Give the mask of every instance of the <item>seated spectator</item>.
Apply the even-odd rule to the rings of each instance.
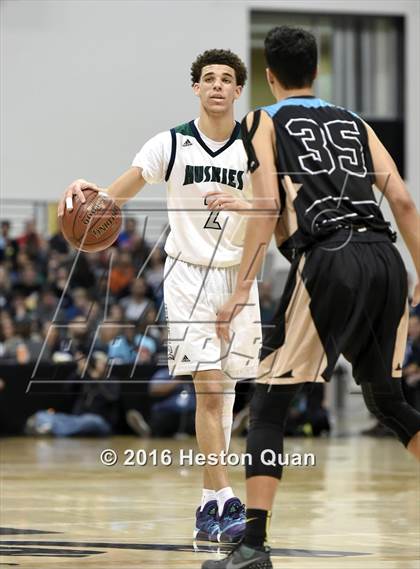
[[[51,321],[56,314],[59,298],[55,294],[54,289],[50,286],[46,284],[41,291],[35,312],[35,318],[42,324]],[[64,315],[60,310],[56,317],[58,321],[62,320]]]
[[[420,412],[420,315],[413,313],[409,320],[408,335],[408,339],[404,362],[403,369],[403,389],[408,402]]]
[[[82,316],[77,316],[68,323],[68,327],[66,329],[65,345],[66,351],[74,357],[75,357],[77,352],[89,353],[92,342],[92,332],[86,319]]]
[[[152,377],[149,384],[149,393],[154,402],[152,403],[149,424],[147,424],[139,411],[132,409],[127,412],[126,419],[130,427],[140,436],[166,437],[183,434],[195,435],[195,413],[196,403],[194,389],[190,376],[179,376],[173,379],[167,367],[158,370]]]
[[[58,437],[77,436],[107,436],[111,434],[118,420],[118,402],[120,394],[120,387],[118,383],[106,381],[107,356],[101,352],[94,352],[86,367],[86,355],[78,353],[78,372],[68,381],[84,379],[81,391],[76,400],[71,414],[59,413],[52,410],[39,411],[27,419],[25,433],[29,435],[53,435]]]
[[[133,265],[139,269],[142,268],[146,261],[149,257],[151,250],[149,245],[144,238],[138,235],[133,241],[130,248],[133,260]]]
[[[37,230],[35,220],[31,219],[25,222],[24,232],[17,240],[20,250],[24,251],[32,261],[40,261],[44,259],[47,253],[47,243]]]
[[[50,285],[61,304],[61,309],[65,311],[71,306],[73,302],[69,288],[69,280],[70,276],[69,271],[66,266],[60,264],[56,269],[52,269],[48,276],[48,284]]]
[[[157,343],[154,338],[146,333],[142,326],[136,326],[136,333],[133,339],[133,342],[136,349],[136,353],[135,364],[148,364],[152,363],[158,347]]]
[[[96,282],[96,276],[93,270],[89,261],[86,253],[81,253],[83,254],[78,255],[72,274],[71,280],[71,284],[72,288],[77,288],[94,289]]]
[[[0,233],[0,262],[4,262],[8,263],[12,267],[14,267],[18,251],[18,244],[16,240],[10,237],[10,232],[11,226],[10,221],[6,220],[1,222]]]
[[[408,338],[403,366],[403,376],[402,386],[404,394],[408,402],[415,408],[420,411],[420,317],[414,310],[410,317],[408,329]],[[370,427],[361,431],[362,435],[380,438],[385,437],[395,437],[395,434],[381,423],[375,419],[375,423]]]
[[[131,250],[136,240],[140,237],[137,228],[137,219],[130,217],[126,217],[124,223],[124,229],[120,233],[117,242],[118,247],[122,249],[126,249]]]
[[[114,256],[114,260],[109,278],[109,287],[111,292],[115,297],[119,298],[130,293],[130,286],[135,278],[135,273],[130,253],[126,252],[117,253],[117,251]]]
[[[124,321],[119,323],[105,323],[102,328],[101,339],[102,345],[106,344],[108,358],[117,364],[142,364],[151,363],[157,350],[156,342],[151,338],[142,334],[136,333],[136,328],[134,324]]]
[[[19,272],[14,286],[14,290],[19,292],[26,298],[34,295],[39,293],[42,287],[42,280],[41,276],[37,271],[33,263],[27,263]],[[35,305],[36,303],[36,297],[32,297],[35,299]]]
[[[55,325],[50,321],[46,321],[42,323],[42,335],[44,339],[45,345],[48,349],[50,356],[52,362],[63,362],[70,361],[74,358],[65,349],[66,346],[61,333],[61,328]]]
[[[270,323],[274,315],[276,308],[277,303],[272,297],[272,287],[271,282],[259,282],[259,295],[261,316],[261,320],[262,324],[266,324]]]
[[[157,312],[154,306],[150,305],[147,309],[144,315],[141,320],[137,322],[136,328],[138,335],[146,336],[154,340],[155,344],[156,344],[155,351],[161,349],[162,339],[162,329],[166,328],[166,324],[162,325],[157,319]]]
[[[16,360],[16,354],[15,350],[10,349],[12,342],[17,336],[15,331],[15,327],[13,321],[8,313],[2,311],[0,322],[0,358],[5,359]]]
[[[145,280],[141,277],[135,280],[134,280],[131,286],[131,295],[123,298],[120,303],[124,310],[125,318],[130,321],[139,321],[145,314],[147,309],[152,303],[151,299],[146,296],[147,288]]]
[[[0,310],[6,308],[10,302],[12,293],[10,277],[9,273],[4,265],[0,265]]]
[[[147,284],[151,287],[158,306],[159,306],[163,300],[163,289],[164,267],[165,261],[164,255],[158,247],[152,254],[149,261],[149,265],[146,274],[146,280]]]
[[[135,344],[132,340],[134,336],[134,324],[115,324],[115,325],[106,325],[106,333],[102,335],[101,340],[112,335],[112,339],[109,339],[107,344],[108,352],[107,352],[109,360],[112,360],[116,365],[135,363],[137,351]],[[130,334],[130,329],[132,329],[132,334]]]
[[[67,242],[64,238],[60,230],[53,234],[49,240],[49,248],[51,252],[55,251],[61,255],[67,255],[69,252],[69,246]]]
[[[70,320],[78,316],[83,316],[86,321],[89,317],[90,313],[92,307],[93,301],[88,292],[85,288],[78,287],[72,290],[71,295],[72,304],[67,308],[66,313],[67,318]]]
[[[5,339],[3,345],[3,358],[12,360],[23,365],[30,362],[36,362],[41,356],[41,360],[48,361],[50,357],[50,353],[48,347],[43,348],[44,341],[32,331],[32,324],[30,320],[21,320],[14,325],[12,320],[6,318],[2,320],[2,335]]]

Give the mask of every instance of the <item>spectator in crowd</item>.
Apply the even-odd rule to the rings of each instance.
[[[96,278],[93,270],[88,260],[88,256],[84,253],[78,254],[77,260],[78,261],[74,260],[74,265],[72,273],[71,283],[72,288],[81,288],[92,289],[95,285]]]
[[[42,349],[47,349],[50,355],[51,362],[58,363],[70,361],[74,358],[72,356],[66,349],[66,343],[61,334],[61,328],[50,321],[46,320],[42,323],[42,335],[45,345]]]
[[[132,329],[134,334],[134,324],[123,321],[118,323],[106,324],[103,328],[101,336],[101,340],[106,342],[107,352],[109,360],[116,364],[129,364],[134,362],[136,357],[136,348],[134,344],[130,339],[130,329]]]
[[[9,305],[11,298],[12,293],[11,289],[11,285],[10,276],[5,266],[0,265],[0,310],[4,309]]]
[[[0,239],[0,262],[5,262],[9,263],[12,268],[15,268],[16,260],[19,248],[17,240],[10,237],[11,224],[9,220],[5,220],[1,222]]]
[[[49,285],[45,285],[41,291],[34,315],[35,318],[42,324],[51,321],[56,314],[58,302],[59,300],[55,293],[54,289]],[[63,314],[59,312],[57,316],[57,320],[60,321],[63,316]]]
[[[68,268],[64,265],[60,265],[52,268],[48,276],[48,283],[52,288],[55,294],[60,302],[60,308],[65,311],[73,304],[69,280],[70,275]]]
[[[139,236],[135,241],[132,247],[131,251],[134,265],[136,268],[137,273],[145,264],[150,255],[151,249],[148,243],[143,237]]]
[[[161,349],[162,345],[161,340],[162,336],[161,333],[162,325],[157,319],[157,312],[155,308],[151,303],[146,310],[143,317],[137,323],[136,329],[138,334],[137,339],[138,343],[145,336],[155,341],[155,347],[154,352]],[[167,324],[164,324],[165,329]]]
[[[149,394],[153,401],[149,423],[146,422],[140,412],[134,409],[127,412],[126,419],[130,427],[140,436],[167,437],[184,434],[195,435],[195,413],[196,403],[194,391],[190,376],[179,376],[172,378],[167,367],[162,367],[152,377],[149,384]]]
[[[142,364],[150,364],[154,361],[154,357],[156,353],[158,348],[157,343],[154,338],[150,335],[146,333],[145,326],[142,325],[143,320],[142,322],[138,323],[135,330],[135,334],[133,340],[136,350],[136,355],[135,362],[137,365]]]
[[[48,242],[50,251],[58,253],[58,254],[66,256],[69,252],[69,246],[67,242],[64,238],[60,230],[51,236]]]
[[[420,411],[420,315],[416,314],[414,311],[409,320],[408,339],[403,370],[403,376],[404,380],[403,384],[404,392],[409,403]]]
[[[128,217],[125,221],[125,225],[124,229],[120,234],[117,243],[118,247],[122,250],[130,252],[132,259],[132,264],[134,265],[136,272],[141,268],[149,256],[150,254],[150,247],[138,230],[138,224],[136,218]]]
[[[2,331],[1,336],[3,340],[2,357],[20,364],[25,364],[31,362],[37,362],[41,355],[41,360],[48,361],[50,356],[48,347],[42,351],[43,341],[41,337],[33,331],[33,327],[30,320],[21,320],[14,325],[12,319],[6,317],[2,319],[1,324]]]
[[[157,304],[159,308],[163,300],[163,288],[164,266],[164,255],[162,251],[157,247],[152,254],[149,261],[149,266],[146,273],[146,279],[147,283],[151,288],[153,292]]]
[[[93,302],[93,299],[91,298],[87,289],[80,287],[78,287],[73,289],[71,294],[72,304],[67,310],[66,316],[70,320],[78,316],[83,316],[86,321],[89,317]]]
[[[403,366],[403,381],[402,383],[404,394],[408,402],[415,408],[420,411],[420,317],[414,309],[409,319],[408,334],[408,338]],[[393,432],[377,421],[375,421],[374,425],[362,431],[360,434],[375,437],[395,437]]]
[[[14,289],[22,293],[26,297],[37,293],[41,290],[42,284],[42,277],[36,269],[34,263],[26,263],[21,269],[18,274],[18,276]]]
[[[130,287],[135,278],[135,274],[133,264],[130,253],[125,251],[119,252],[115,251],[114,257],[109,279],[109,284],[110,290],[114,297],[120,298],[129,294],[130,292]]]
[[[107,367],[107,356],[102,352],[93,352],[89,362],[86,362],[86,354],[78,353],[77,357],[78,373],[68,381],[84,379],[82,388],[76,400],[71,414],[59,413],[52,410],[39,411],[27,419],[25,431],[27,435],[53,435],[59,437],[90,435],[91,436],[107,436],[111,434],[118,420],[118,415],[120,390],[119,383],[105,379]]]
[[[123,250],[132,250],[135,244],[140,236],[138,232],[137,225],[137,220],[132,217],[125,218],[124,227],[119,236],[117,242],[118,247]]]
[[[136,325],[132,322],[124,321],[119,323],[108,323],[102,328],[101,341],[106,344],[108,357],[112,361],[117,364],[147,364],[152,363],[154,355],[158,349],[156,343],[151,337],[136,333]]]
[[[16,291],[13,296],[9,308],[10,314],[12,315],[15,322],[23,321],[27,320],[30,316],[30,308],[31,302],[28,307],[25,296],[19,291]]]
[[[35,220],[32,219],[25,222],[25,226],[23,234],[17,239],[19,249],[24,251],[32,261],[42,261],[45,257],[47,253],[47,243],[37,231]]]
[[[261,321],[263,325],[269,323],[274,315],[276,307],[276,303],[272,297],[272,285],[270,281],[265,282],[259,282],[259,293],[260,305]]]
[[[125,318],[130,321],[138,321],[146,314],[146,310],[150,307],[152,303],[151,299],[147,297],[147,286],[144,278],[140,277],[133,281],[130,290],[131,294],[121,300],[121,304],[124,309]]]
[[[77,352],[89,353],[92,343],[92,332],[84,316],[77,316],[68,323],[67,332],[67,351],[75,357]]]
[[[11,350],[11,346],[13,346],[14,341],[17,337],[14,326],[13,321],[8,313],[3,311],[1,315],[0,324],[0,358],[4,360],[8,359],[16,361],[16,355],[15,351]]]

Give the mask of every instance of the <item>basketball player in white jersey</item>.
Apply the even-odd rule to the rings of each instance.
[[[218,310],[234,290],[240,261],[251,192],[250,178],[247,172],[247,158],[240,136],[240,124],[234,121],[233,104],[240,95],[246,79],[246,68],[238,56],[227,50],[209,50],[200,55],[191,66],[192,89],[201,101],[199,118],[156,135],[146,143],[135,157],[131,167],[105,191],[121,205],[125,203],[147,184],[167,182],[168,216],[171,230],[165,245],[167,256],[164,284],[165,307],[168,325],[168,364],[172,375],[193,375],[197,399],[196,426],[197,440],[202,453],[221,455],[228,450],[230,441],[236,380],[255,377],[261,343],[261,333],[257,283],[253,285],[248,305],[234,321],[230,343],[225,343],[216,336],[215,325]],[[204,481],[201,507],[197,508],[194,538],[234,543],[242,537],[245,527],[244,507],[234,494],[228,480],[226,465],[222,459],[217,465],[207,465],[204,470]],[[80,179],[69,185],[59,207],[59,216],[67,206],[71,210],[73,195],[84,201],[82,189],[99,187]]]

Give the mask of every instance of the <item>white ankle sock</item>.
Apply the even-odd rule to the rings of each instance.
[[[209,502],[213,500],[217,500],[216,492],[214,490],[204,489],[202,491],[202,497],[200,510],[202,511],[205,505]]]
[[[235,497],[235,496],[231,487],[225,487],[227,488],[223,488],[216,492],[218,507],[219,517],[222,514],[225,503],[231,498]]]

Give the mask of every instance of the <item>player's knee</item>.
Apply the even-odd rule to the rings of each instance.
[[[283,453],[284,428],[287,417],[288,410],[294,396],[301,387],[295,386],[273,386],[257,385],[255,393],[251,403],[250,414],[250,427],[247,442],[247,451],[252,457],[251,463],[247,463],[246,472],[246,477],[261,476],[269,476],[280,479],[282,475],[282,462],[281,457]],[[266,460],[267,455],[278,457],[278,460]]]
[[[420,429],[420,413],[408,404],[404,396],[402,389],[401,380],[393,379],[389,384],[383,386],[373,383],[366,383],[362,384],[362,391],[365,402],[368,409],[381,423],[394,432],[401,442],[406,446],[412,438]]]
[[[232,423],[233,415],[233,410],[235,399],[235,391],[229,392],[225,390],[223,394],[222,417],[223,426],[227,426]],[[234,386],[233,389],[234,391]]]
[[[200,412],[209,413],[222,417],[223,411],[223,394],[216,389],[211,389],[204,393],[203,392],[197,395],[197,408]]]
[[[250,409],[250,428],[257,427],[260,423],[270,424],[277,427],[279,430],[283,430],[287,417],[290,405],[294,397],[301,387],[300,385],[280,386],[271,386],[258,384],[251,402]]]

